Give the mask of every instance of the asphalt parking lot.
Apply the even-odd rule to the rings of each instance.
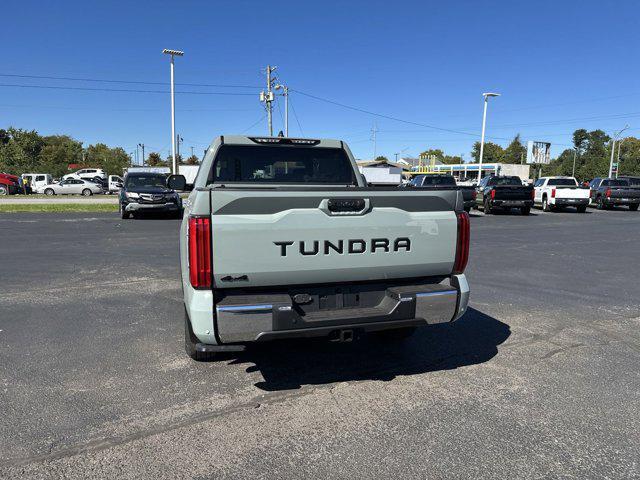
[[[146,219],[123,221],[115,214],[0,214],[0,406],[0,478],[132,478],[136,477],[177,478],[317,478],[382,478],[399,475],[414,478],[638,478],[640,442],[640,214],[626,210],[590,211],[586,214],[534,212],[529,218],[518,215],[473,215],[471,257],[467,271],[472,291],[471,309],[457,324],[422,330],[403,345],[385,345],[372,340],[340,345],[321,342],[279,343],[253,349],[236,358],[213,363],[195,363],[184,354],[181,294],[178,276],[177,220]]]

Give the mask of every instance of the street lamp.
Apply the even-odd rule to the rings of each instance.
[[[610,162],[609,173],[608,177],[611,178],[613,173],[613,163],[615,148],[615,144],[617,140],[621,134],[623,132],[629,128],[629,127],[628,123],[625,127],[616,133],[615,133],[613,138],[611,155]]]
[[[486,123],[486,119],[488,100],[491,97],[496,97],[501,95],[498,93],[487,92],[482,94],[484,98],[484,106],[482,127],[481,140],[480,153],[479,157],[478,178],[477,182],[480,183],[482,171],[482,166],[484,145],[485,131]]]
[[[161,52],[171,56],[170,69],[170,79],[171,101],[171,117],[172,131],[171,135],[172,141],[172,173],[177,174],[178,172],[178,168],[176,155],[175,134],[175,104],[174,81],[174,56],[183,56],[185,52],[177,50],[165,49]]]

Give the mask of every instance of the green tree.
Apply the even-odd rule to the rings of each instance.
[[[504,150],[501,146],[491,142],[485,142],[484,146],[483,157],[483,163],[491,163],[502,162],[504,157]],[[480,142],[475,142],[471,154],[474,163],[478,163],[480,154]]]
[[[148,157],[146,163],[150,166],[158,166],[162,164],[163,163],[160,154],[156,152],[151,152]]]
[[[633,137],[628,137],[620,141],[619,171],[620,175],[640,175],[640,139]],[[616,145],[616,159],[617,157],[618,148]]]
[[[377,156],[374,160],[378,162],[381,162],[388,161],[388,158],[384,156]]]
[[[94,145],[90,145],[86,150],[85,164],[102,169],[108,174],[122,174],[123,170],[131,165],[131,157],[120,147],[111,148],[106,145],[107,144],[99,143]]]
[[[71,163],[80,163],[82,159],[83,148],[80,142],[66,135],[44,136],[44,146],[39,153],[38,160],[39,165],[38,171],[52,174],[56,178],[68,173],[68,165]]]
[[[512,141],[504,151],[503,162],[511,164],[518,164],[523,163],[526,156],[526,147],[522,143],[520,138],[520,134],[517,134]]]
[[[200,163],[198,158],[196,155],[192,155],[186,159],[186,164],[191,165],[197,165]]]

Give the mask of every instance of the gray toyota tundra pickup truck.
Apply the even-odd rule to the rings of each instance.
[[[334,341],[349,341],[366,332],[381,332],[389,338],[401,338],[419,326],[454,321],[468,308],[469,288],[464,272],[469,252],[469,218],[464,209],[462,194],[455,188],[438,190],[369,188],[358,170],[351,152],[343,141],[263,137],[226,136],[217,138],[208,149],[188,199],[184,203],[184,215],[180,233],[180,254],[185,313],[185,345],[187,353],[196,360],[212,359],[216,353],[242,351],[248,343],[299,337],[325,337]],[[176,175],[169,180],[172,188],[180,188],[185,179]]]

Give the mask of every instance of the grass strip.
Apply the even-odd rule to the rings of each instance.
[[[62,204],[0,204],[0,213],[20,213],[24,212],[49,213],[72,212],[118,212],[118,204],[102,204],[98,203],[94,204],[82,204],[78,203]]]

